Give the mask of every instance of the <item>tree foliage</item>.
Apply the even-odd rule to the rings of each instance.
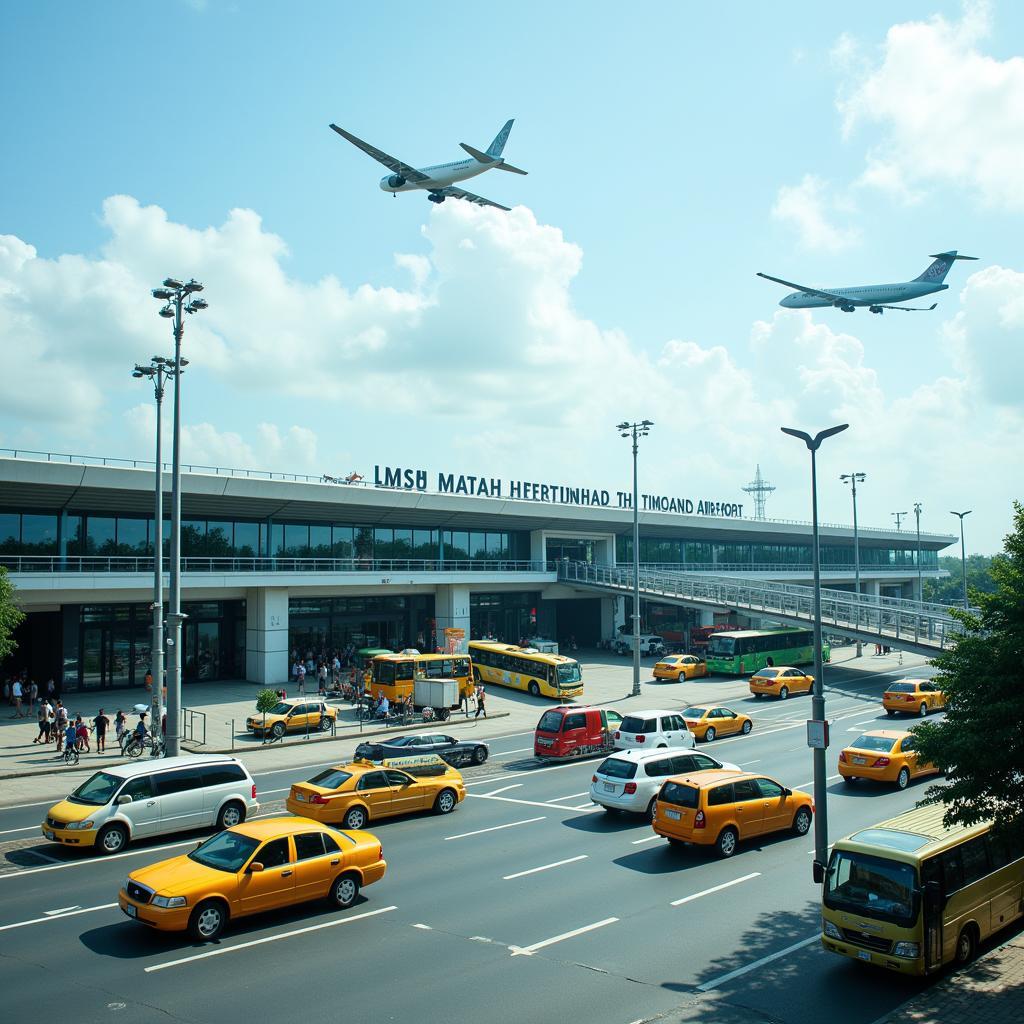
[[[964,631],[953,647],[934,659],[939,671],[935,680],[946,696],[946,715],[943,722],[923,723],[912,729],[918,740],[920,760],[935,763],[947,776],[945,784],[929,788],[925,802],[945,804],[945,823],[970,825],[990,818],[1018,844],[1024,842],[1024,506],[1015,502],[1014,529],[1006,538],[1004,553],[994,558],[990,567],[995,592],[968,591],[972,605],[979,609],[978,616],[954,609],[952,613],[963,623]]]
[[[279,701],[280,697],[277,691],[267,688],[263,688],[257,693],[256,702],[256,711],[265,715],[265,714],[273,709]]]
[[[0,662],[14,652],[16,646],[13,636],[14,631],[24,618],[24,614],[17,606],[15,602],[15,585],[10,581],[6,568],[0,566]]]
[[[962,584],[962,559],[958,556],[941,556],[938,561],[939,568],[946,571],[949,575],[943,578],[923,580],[924,600],[951,605],[961,605],[963,599]],[[978,554],[967,556],[968,595],[975,591],[987,593],[995,592],[996,586],[991,571],[992,557]]]

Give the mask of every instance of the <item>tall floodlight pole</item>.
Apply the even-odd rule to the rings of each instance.
[[[183,283],[173,278],[166,278],[161,288],[151,290],[153,297],[165,303],[159,312],[162,317],[172,320],[175,347],[173,363],[174,393],[172,448],[172,480],[169,608],[168,619],[171,635],[167,642],[171,650],[168,676],[166,750],[167,756],[175,756],[179,753],[182,669],[183,662],[182,637],[180,536],[181,532],[180,469],[180,431],[181,377],[187,362],[180,357],[183,329],[183,313],[193,314],[209,307],[204,299],[192,296],[204,289],[195,279]],[[160,722],[152,722],[152,729],[160,730]]]
[[[920,502],[915,502],[913,508],[916,520],[917,546],[916,558],[918,582],[918,591],[917,600],[923,603],[923,580],[921,558],[921,545],[920,518],[923,506]]]
[[[639,548],[638,453],[638,439],[648,435],[653,422],[646,419],[637,423],[621,422],[616,428],[624,438],[632,438],[633,473],[633,664],[633,678],[632,697],[641,695],[640,676],[640,613],[639,580],[640,552]]]
[[[964,518],[971,513],[971,510],[961,512],[951,511],[951,513],[959,518],[960,522],[962,563],[963,601],[965,611],[969,608],[967,584],[967,575],[965,545],[964,530]]]
[[[855,575],[855,589],[859,606],[861,592],[858,525],[857,510],[857,483],[865,481],[866,475],[862,472],[856,472],[851,474],[842,474],[840,478],[844,483],[850,482],[852,490],[854,545]],[[862,643],[858,635],[856,642],[856,657],[862,657]]]
[[[892,513],[896,521],[897,531],[901,530],[902,519],[906,517],[909,513],[905,511],[897,511]]]
[[[803,440],[811,454],[813,593],[814,682],[812,692],[812,715],[818,731],[818,740],[812,748],[813,756],[815,851],[816,877],[827,861],[828,849],[826,762],[827,729],[823,683],[820,566],[820,555],[816,484],[816,452],[824,440],[847,429],[849,424],[841,424],[821,431],[813,437],[804,431],[783,427],[782,432]],[[810,745],[811,739],[809,730],[808,741]]]

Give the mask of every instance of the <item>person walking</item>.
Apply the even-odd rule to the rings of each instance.
[[[77,742],[77,728],[74,722],[68,722],[61,734],[61,741],[59,741],[57,751],[59,756],[61,752],[60,742],[62,741],[65,752],[75,749]]]
[[[123,753],[126,719],[123,710],[118,709],[116,713],[114,722],[116,739]]]
[[[476,687],[476,696],[477,706],[474,718],[478,718],[482,712],[486,720],[487,717],[486,706],[486,694],[484,685],[482,683]]]
[[[12,685],[11,691],[16,713],[10,718],[21,718],[25,717],[22,710],[23,691],[21,681],[16,678]]]
[[[40,703],[40,705],[37,717],[39,731],[37,736],[33,741],[33,745],[42,742],[48,744],[49,738],[49,721],[48,714],[50,709],[45,700]]]
[[[39,696],[39,688],[37,684],[34,680],[31,680],[29,688],[29,714],[33,713],[35,709],[35,703]]]
[[[60,754],[65,737],[65,734],[69,724],[69,718],[67,710],[63,704],[62,700],[58,699],[55,709],[55,718],[56,744],[57,752]]]
[[[89,728],[83,720],[80,714],[75,718],[76,747],[81,751],[86,752],[90,752],[89,734]]]
[[[94,721],[94,726],[97,744],[97,754],[105,753],[105,737],[109,724],[109,718],[105,716],[103,708],[100,708],[98,713]]]
[[[305,696],[305,684],[306,670],[305,665],[300,662],[298,665],[297,680],[297,691],[299,696]]]
[[[47,681],[46,696],[51,705],[55,699],[56,693],[55,683],[52,677]]]
[[[317,669],[318,687],[318,694],[325,697],[327,689],[328,671],[326,662],[322,661]]]

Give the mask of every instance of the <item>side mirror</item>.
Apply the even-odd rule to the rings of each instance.
[[[252,862],[247,869],[248,873],[259,873],[264,871],[264,865],[260,862]]]
[[[117,797],[116,802],[119,806],[120,805],[130,804],[133,800],[132,796],[128,794],[122,794]]]
[[[824,882],[826,870],[824,865],[820,861],[814,860],[812,867],[813,880],[815,884],[821,884]]]
[[[791,796],[793,792],[792,789],[784,787],[783,790],[783,795],[787,797]]]

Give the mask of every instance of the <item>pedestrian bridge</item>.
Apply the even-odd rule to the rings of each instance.
[[[823,588],[821,592],[821,621],[823,630],[832,631],[869,643],[881,643],[909,652],[930,656],[949,647],[962,628],[945,605],[876,596]],[[814,621],[814,587],[686,572],[640,568],[639,591],[641,598],[716,610],[732,609],[745,614],[762,615],[790,625],[811,626]],[[558,564],[558,581],[573,587],[607,594],[631,595],[634,587],[632,566],[606,566],[564,561]]]

